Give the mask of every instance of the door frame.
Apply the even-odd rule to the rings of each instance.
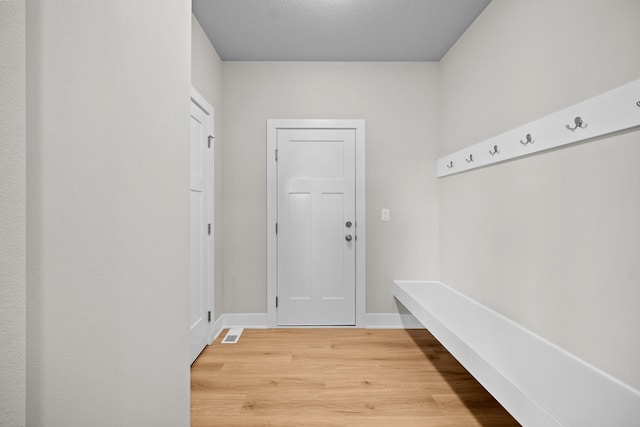
[[[356,276],[356,294],[355,305],[356,323],[354,327],[361,328],[365,326],[366,294],[366,236],[365,171],[365,120],[325,119],[267,119],[267,154],[266,158],[267,186],[267,328],[278,328],[277,319],[276,299],[277,293],[277,238],[276,233],[277,211],[277,164],[276,160],[277,134],[278,129],[355,129],[355,139],[356,161],[355,169],[356,181],[356,211],[355,220],[357,225],[356,254],[356,264],[355,268]]]
[[[216,231],[214,224],[214,208],[215,204],[214,189],[214,148],[215,144],[214,121],[214,108],[192,85],[191,92],[190,101],[198,106],[207,116],[207,122],[208,134],[213,138],[210,149],[208,151],[209,173],[209,177],[207,181],[208,189],[208,221],[212,226],[212,230],[207,240],[207,251],[208,255],[205,260],[208,271],[208,286],[206,292],[206,310],[211,312],[211,320],[207,326],[207,345],[211,345],[215,338],[213,325],[215,320],[214,304],[215,288],[215,261],[214,244],[212,244]]]

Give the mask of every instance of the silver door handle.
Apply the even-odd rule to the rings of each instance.
[[[345,240],[348,242],[352,241],[352,235],[349,234],[345,236]]]

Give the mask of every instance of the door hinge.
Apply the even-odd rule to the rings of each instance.
[[[214,138],[215,137],[211,135],[209,136],[208,137],[208,148],[211,148],[211,143]]]
[[[278,234],[278,223],[275,223],[275,233]]]
[[[207,316],[209,324],[211,321],[211,311],[208,311],[208,315]]]
[[[211,225],[209,222],[208,227],[208,235],[211,235]]]
[[[275,149],[275,160],[277,163],[278,159],[278,149]]]
[[[275,305],[277,309],[278,307],[278,296],[276,296],[275,301]]]

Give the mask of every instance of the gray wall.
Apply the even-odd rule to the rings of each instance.
[[[32,426],[187,426],[189,422],[189,364],[188,305],[189,255],[188,230],[190,51],[190,1],[61,1],[35,0],[27,3],[27,230],[27,306],[27,425]]]
[[[0,426],[25,426],[26,372],[26,179],[25,70],[25,5],[23,0],[15,1],[0,1],[0,79],[0,304]]]
[[[441,280],[493,308],[612,375],[640,390],[640,341],[638,337],[640,287],[640,170],[636,161],[640,156],[640,134],[636,131],[441,179],[440,192]],[[442,97],[442,142],[439,155],[447,154],[623,84],[640,77],[640,2],[633,0],[599,1],[534,1],[494,0],[441,61]]]
[[[224,313],[222,307],[223,298],[222,293],[223,267],[223,230],[222,187],[224,166],[223,157],[224,138],[223,125],[223,70],[222,61],[197,20],[192,14],[191,63],[191,84],[214,107],[214,125],[215,139],[213,147],[214,153],[214,247],[214,263],[215,267],[214,278],[215,287],[214,292],[214,315],[216,319]]]
[[[223,197],[225,222],[224,239],[224,310],[228,313],[266,313],[266,119],[366,119],[367,297],[366,313],[391,313],[399,311],[391,290],[394,278],[432,278],[438,276],[437,181],[435,177],[436,146],[439,128],[438,66],[434,63],[394,63],[224,62],[224,192]],[[391,208],[391,222],[380,222],[380,208]]]

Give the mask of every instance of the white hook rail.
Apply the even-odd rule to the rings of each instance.
[[[612,133],[640,126],[640,79],[632,82],[574,105],[456,152],[438,159],[437,164],[438,178],[469,170],[555,148]]]

